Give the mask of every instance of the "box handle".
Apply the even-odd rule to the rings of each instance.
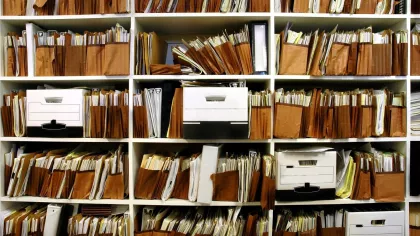
[[[371,223],[371,225],[378,226],[380,226],[383,225],[381,226],[385,225],[385,220],[372,220]]]
[[[62,103],[63,97],[46,97],[44,98],[46,102],[47,103]]]
[[[41,125],[42,129],[47,130],[62,130],[66,129],[66,125],[61,123],[57,123],[56,120],[51,120],[51,122],[50,123],[46,123]]]
[[[224,102],[226,100],[226,96],[220,95],[209,95],[211,96],[207,96],[205,97],[207,102]]]
[[[298,187],[294,188],[294,191],[300,193],[313,193],[318,192],[320,191],[320,187],[318,186],[310,186],[310,183],[305,183],[305,186],[301,187]]]

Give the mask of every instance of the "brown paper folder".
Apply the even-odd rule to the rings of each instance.
[[[371,136],[372,134],[372,107],[368,106],[359,106],[358,109],[358,116],[356,132],[355,137],[360,138],[366,138]]]
[[[377,0],[362,0],[359,9],[356,9],[356,14],[374,14],[377,4]]]
[[[274,137],[279,138],[298,138],[300,137],[302,121],[303,113],[303,107],[301,106],[285,104],[276,103],[275,112],[275,120]]]
[[[358,49],[357,68],[356,75],[363,76],[372,75],[372,64],[373,57],[372,52],[373,54],[373,48],[372,44],[368,43],[359,43],[358,45]]]
[[[247,75],[253,74],[253,68],[252,61],[251,48],[249,43],[242,43],[238,45],[235,45],[235,49],[239,59],[240,64],[242,68],[242,74]]]
[[[91,138],[104,138],[105,126],[106,106],[92,106],[90,107],[91,117]]]
[[[217,53],[223,62],[227,69],[226,73],[232,75],[237,75],[241,74],[241,66],[240,64],[234,48],[231,42],[227,42],[215,47],[215,49]]]
[[[408,75],[408,59],[409,61],[408,54],[408,44],[406,43],[401,43],[400,46],[401,66],[402,66],[401,70],[401,74],[399,74],[403,76]]]
[[[345,228],[322,228],[320,234],[320,236],[345,236]]]
[[[354,42],[350,44],[349,54],[348,63],[347,69],[348,75],[356,75],[357,73],[358,52],[358,43],[356,42]]]
[[[339,107],[335,107],[334,116],[335,114],[337,125],[337,134],[336,138],[350,138],[351,136],[351,123],[350,118],[351,116],[350,111],[350,107],[348,106],[337,106]]]
[[[181,75],[182,73],[180,64],[173,65],[159,64],[153,64],[151,65],[150,66],[151,74],[154,75]]]
[[[161,172],[158,179],[157,185],[155,187],[153,194],[153,199],[161,199],[162,194],[164,190],[168,178],[169,172],[170,171],[161,171]]]
[[[53,198],[57,198],[58,193],[62,183],[64,179],[64,174],[66,173],[62,170],[54,170],[52,174],[52,182],[51,197]]]
[[[371,75],[384,75],[388,76],[392,75],[392,44],[373,44],[372,47],[372,71]]]
[[[16,58],[15,51],[13,47],[8,47],[7,50],[7,63],[6,76],[15,76],[16,68]]]
[[[170,122],[168,130],[168,138],[182,138],[183,136],[183,89],[181,88],[176,88],[172,103],[171,113],[170,118]]]
[[[123,173],[118,173],[120,174],[112,174],[114,175],[109,174],[106,180],[105,184],[104,193],[102,198],[105,199],[124,199],[124,193],[125,189],[124,182],[124,177]]]
[[[312,229],[312,230],[301,232],[300,231],[299,236],[317,236],[317,234],[316,229]]]
[[[89,45],[88,47],[87,45],[86,62],[85,72],[86,76],[104,75],[104,60],[105,46],[103,45]]]
[[[4,192],[7,193],[8,187],[9,185],[12,172],[12,167],[7,165],[5,165],[4,174],[4,184],[5,184],[4,188]]]
[[[420,45],[411,45],[411,56],[410,65],[411,65],[410,69],[411,75],[420,75]]]
[[[176,180],[173,191],[171,197],[174,198],[188,200],[189,183],[190,175],[190,169],[186,169],[186,170],[178,172],[177,175]]]
[[[109,76],[126,75],[130,74],[129,70],[130,66],[129,57],[130,54],[129,43],[111,43],[105,45],[104,62],[104,74]]]
[[[6,137],[11,137],[16,135],[14,135],[13,122],[13,111],[11,106],[2,106],[1,109],[2,123],[3,131],[3,135]]]
[[[251,182],[250,185],[250,189],[249,196],[248,198],[250,202],[253,202],[258,200],[258,193],[257,195],[258,189],[262,188],[261,187],[260,184],[261,172],[259,171],[254,171],[252,174]]]
[[[349,56],[350,46],[349,44],[339,43],[333,43],[328,59],[328,63],[326,67],[326,74],[329,75],[347,75],[347,69]]]
[[[373,186],[372,190],[373,198],[378,202],[400,202],[404,201],[405,195],[405,172],[388,172],[386,173],[374,173],[373,182]]]
[[[282,46],[280,58],[280,75],[306,75],[307,64],[308,50],[308,46],[285,43],[283,43]]]
[[[95,173],[95,171],[78,171],[75,178],[72,195],[71,194],[71,199],[88,199],[90,194],[91,189],[93,184]]]
[[[409,235],[410,236],[420,236],[420,227],[411,226],[410,224]]]
[[[27,48],[23,46],[19,46],[18,49],[19,67],[19,76],[27,76],[28,74],[28,66],[27,61],[28,63],[27,54]]]
[[[237,171],[228,171],[228,172],[212,174],[211,178],[213,182],[213,201],[230,201],[237,202],[238,200],[238,196],[239,176],[239,172]]]
[[[155,170],[150,170],[142,168],[139,168],[135,185],[135,196],[136,198],[145,199],[151,200],[153,196],[154,191],[158,183],[159,177],[161,173],[161,171]]]
[[[252,12],[269,12],[270,10],[270,0],[250,0],[249,5],[249,11]]]
[[[134,130],[134,137],[137,138],[144,138],[148,137],[148,133],[147,114],[146,107],[144,106],[136,106],[132,109],[134,109],[134,118],[133,122]]]
[[[309,1],[307,0],[294,0],[293,9],[293,13],[308,13],[309,11]]]
[[[263,174],[262,181],[261,200],[260,199],[262,209],[266,210],[270,210],[274,209],[275,203],[275,191],[276,193],[275,186],[275,180],[268,177]]]
[[[389,120],[389,136],[392,137],[405,137],[406,135],[406,107],[389,106],[385,109],[388,109],[389,115],[388,122]]]
[[[250,139],[257,140],[266,139],[270,139],[271,137],[271,107],[266,106],[268,107],[252,107],[251,110],[251,122]]]
[[[65,48],[65,68],[64,72],[65,76],[80,76],[84,75],[85,63],[85,59],[82,57],[86,54],[82,51],[87,49],[83,46],[69,46]]]
[[[45,46],[41,46],[36,48],[36,59],[35,65],[36,63],[35,74],[37,76],[54,76],[54,70],[55,52],[54,47]]]
[[[371,177],[370,172],[360,170],[359,175],[358,182],[356,185],[356,189],[353,191],[356,191],[356,193],[353,199],[356,200],[369,200],[371,197],[372,196],[371,191],[371,183],[370,179]]]

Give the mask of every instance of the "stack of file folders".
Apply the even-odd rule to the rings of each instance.
[[[394,93],[386,89],[382,90],[364,89],[365,90],[343,91],[339,92],[326,89],[315,89],[307,91],[301,90],[286,91],[283,89],[277,89],[275,97],[274,137],[279,138],[345,138],[388,137],[406,137],[406,117],[405,92]]]
[[[84,96],[84,138],[128,138],[129,122],[128,123],[129,115],[129,110],[128,106],[129,102],[129,91],[127,90],[122,91],[116,90],[105,91],[107,90],[92,89],[92,91]]]
[[[247,24],[239,33],[230,34],[224,33],[220,36],[205,38],[196,37],[197,39],[189,42],[182,40],[182,45],[177,46],[172,48],[174,65],[161,64],[165,62],[165,43],[159,39],[156,33],[139,33],[136,38],[137,51],[136,52],[136,74],[146,75],[171,74],[210,74],[219,75],[223,74],[234,75],[267,74],[268,70],[267,63],[268,40],[267,35],[267,23],[261,23],[255,22],[250,24],[250,31]],[[260,27],[255,30],[254,27]]]
[[[411,205],[410,204],[409,222],[410,231],[409,235],[412,236],[416,236],[420,235],[420,209],[418,205],[413,205],[415,204]]]
[[[280,209],[274,213],[275,217],[276,215],[274,225],[273,235],[278,236],[276,235],[283,236],[295,236],[299,235],[310,236],[317,236],[317,220],[318,212],[310,211],[309,210],[305,211],[301,210],[293,213],[290,209]]]
[[[174,1],[164,0],[135,0],[136,13],[171,13],[175,12],[179,13],[188,12],[195,12],[199,13],[212,12],[221,12],[225,13],[230,12],[270,12],[270,1],[266,0],[243,0],[239,1],[221,0],[178,0]]]
[[[72,151],[65,149],[61,149],[30,152],[26,151],[24,146],[18,148],[14,145],[10,151],[5,154],[5,189],[6,195],[10,197],[31,196],[37,196],[61,199],[122,199],[128,195],[128,154],[124,152],[122,145],[116,150],[107,152],[91,151],[80,146]]]
[[[309,75],[316,76],[329,75],[333,76],[342,75],[375,76],[385,75],[389,76],[394,75],[407,75],[408,66],[408,35],[407,31],[403,30],[396,32],[389,30],[385,30],[378,33],[373,33],[372,27],[353,31],[344,32],[338,32],[336,27],[329,33],[319,30],[309,33],[296,32],[291,30],[292,25],[289,22],[281,33],[276,35],[277,53],[277,73],[281,75]]]
[[[378,202],[395,202],[404,201],[405,195],[405,156],[400,153],[392,151],[382,151],[368,146],[362,147],[362,151],[343,151],[339,152],[339,157],[341,165],[337,173],[338,178],[337,181],[336,196],[342,198],[350,198],[354,200],[366,200],[373,199]]]
[[[203,236],[208,235],[215,235],[226,236],[230,235],[241,236],[250,235],[263,236],[267,236],[269,227],[268,220],[268,212],[254,209],[245,210],[240,207],[231,207],[225,208],[219,207],[215,208],[211,207],[201,207],[195,208],[191,207],[186,209],[177,208],[145,206],[137,215],[134,224],[134,231],[136,236],[142,236],[161,235],[165,236],[174,235],[178,236],[189,235]]]
[[[420,75],[420,65],[419,67],[420,59],[420,24],[416,24],[413,28],[411,34],[412,39],[411,42],[411,49],[410,54],[411,52],[410,65],[410,75]]]
[[[56,204],[42,205],[35,204],[33,205],[29,205],[25,207],[20,206],[13,206],[0,212],[1,232],[0,234],[5,236],[12,235],[30,236],[31,235],[66,235],[66,229],[65,225],[71,215],[74,207],[70,205],[54,205]]]
[[[111,207],[107,206],[94,207],[95,209],[87,213],[83,211],[83,205],[82,208],[82,212],[78,214],[73,216],[68,220],[67,233],[68,236],[86,235],[113,236],[127,236],[131,235],[130,222],[130,215],[127,207],[118,207],[114,209],[110,212],[105,213],[103,210],[107,210]]]
[[[70,31],[60,33],[53,30],[36,32],[35,39],[36,50],[35,63],[35,76],[82,76],[105,75],[112,76],[129,74],[129,47],[130,33],[118,24],[105,32],[86,32],[83,34],[77,34]]]
[[[348,14],[392,14],[397,13],[404,14],[400,10],[400,6],[405,6],[405,0],[400,1],[390,0],[370,0],[366,1],[356,0],[322,0],[318,1],[314,0],[275,0],[277,12],[296,13],[324,13],[341,14],[339,13]]]
[[[109,1],[103,0],[78,0],[74,1],[70,0],[3,0],[3,15],[10,16],[23,16],[62,15],[71,15],[94,14],[107,14],[126,13],[130,11],[130,0],[113,0]]]
[[[255,92],[249,91],[249,105],[250,111],[249,122],[250,126],[249,131],[250,133],[249,138],[254,140],[265,139],[271,139],[271,113],[272,101],[271,92],[268,90],[263,90],[265,91]]]
[[[13,32],[9,32],[7,36],[4,37],[4,51],[4,59],[5,76],[27,76],[28,70],[28,63],[27,65],[28,60],[27,56],[26,39],[26,32],[24,29],[21,36]]]
[[[415,135],[419,135],[420,133],[420,92],[412,92],[411,95],[411,134]]]
[[[268,209],[274,208],[275,188],[274,171],[275,165],[273,157],[268,155],[263,156],[255,151],[250,151],[248,155],[239,155],[226,153],[226,157],[218,159],[218,153],[222,147],[208,146],[203,146],[203,154],[181,155],[171,155],[145,154],[138,170],[135,188],[135,197],[143,199],[161,199],[165,201],[171,198],[185,199],[193,202],[210,203],[214,201],[251,202],[261,200],[263,208]],[[256,191],[261,188],[260,192]]]
[[[8,94],[3,95],[3,105],[1,108],[3,135],[6,137],[21,137],[26,135],[26,93],[23,89],[18,91],[14,91]]]

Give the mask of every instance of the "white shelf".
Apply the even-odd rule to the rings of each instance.
[[[95,138],[48,138],[28,137],[0,137],[0,141],[7,142],[67,142],[84,143],[82,142],[91,143],[125,143],[129,142],[129,139],[115,139]]]
[[[260,140],[240,139],[178,139],[158,138],[135,138],[131,141],[133,141],[133,143],[269,143],[271,142],[270,138],[269,140]]]
[[[364,82],[370,82],[374,81],[375,82],[380,81],[378,82],[393,81],[405,81],[407,80],[407,76],[321,76],[321,77],[306,75],[278,75],[274,77],[276,81],[292,81],[303,80],[307,83],[307,80],[312,81],[342,81],[347,82],[351,81]]]
[[[166,80],[219,80],[238,80],[257,81],[261,81],[270,80],[272,76],[268,75],[136,75],[132,77],[134,78],[133,79],[139,82],[143,81]]]
[[[369,204],[374,203],[376,202],[372,199],[368,200],[360,200],[342,199],[337,199],[333,200],[326,200],[312,201],[292,202],[280,202],[276,201],[276,206],[291,206],[298,205],[296,206],[305,205],[339,205],[358,204]]]
[[[274,143],[348,143],[367,142],[404,142],[408,140],[408,138],[404,137],[394,137],[396,138],[390,137],[383,137],[385,138],[379,137],[381,138],[363,138],[357,139],[359,138],[339,139],[323,139],[309,138],[289,139],[273,139]]]
[[[341,14],[319,13],[274,13],[275,18],[276,17],[280,17],[291,18],[289,17],[295,18],[293,17],[300,18],[330,18],[337,19],[335,18],[354,19],[406,19],[406,15],[402,14],[349,14]]]
[[[260,202],[250,202],[246,203],[232,202],[218,201],[214,201],[210,204],[204,204],[195,202],[191,202],[187,200],[172,199],[166,200],[168,201],[156,200],[142,200],[138,199],[140,200],[133,200],[134,205],[153,205],[174,206],[260,206]]]
[[[94,200],[90,200],[68,199],[58,199],[39,197],[33,197],[25,196],[23,197],[4,197],[0,198],[2,202],[26,202],[47,203],[52,203],[73,204],[99,204],[120,205],[129,205],[130,201],[128,200],[114,200],[108,199]]]
[[[51,77],[45,76],[41,77],[35,76],[37,77],[0,77],[0,81],[4,81],[23,82],[27,83],[52,82],[75,82],[73,81],[82,82],[109,82],[124,81],[128,82],[130,78],[129,76],[49,76]]]
[[[115,19],[122,18],[131,18],[131,13],[126,13],[128,14],[96,14],[80,15],[74,16],[76,15],[57,15],[37,16],[0,16],[0,20],[23,20],[27,21],[38,20],[66,20],[83,19],[87,19],[85,20],[92,19],[117,18]]]

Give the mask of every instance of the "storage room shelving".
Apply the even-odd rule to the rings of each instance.
[[[301,30],[332,29],[337,23],[340,29],[355,29],[372,25],[375,33],[386,28],[410,30],[415,22],[420,22],[420,15],[371,15],[275,13],[273,0],[271,0],[271,11],[267,13],[174,13],[144,14],[134,13],[134,4],[131,4],[131,13],[117,15],[111,14],[99,15],[51,16],[0,16],[0,36],[5,36],[10,31],[20,31],[24,29],[30,32],[28,22],[47,29],[71,29],[75,31],[92,30],[103,30],[119,23],[131,31],[130,75],[126,76],[34,77],[33,65],[29,64],[29,77],[10,77],[0,76],[0,90],[2,95],[14,88],[25,88],[43,84],[50,84],[58,86],[76,86],[83,85],[92,86],[106,84],[123,84],[133,92],[144,83],[167,80],[229,80],[233,79],[246,80],[250,87],[263,85],[273,91],[281,86],[301,88],[312,85],[327,87],[332,84],[337,87],[396,87],[398,91],[407,91],[407,112],[410,112],[410,92],[412,83],[420,83],[420,76],[327,76],[323,77],[275,75],[275,49],[274,34],[280,32],[288,21],[295,23],[292,29]],[[230,30],[237,30],[244,24],[253,21],[268,21],[269,45],[268,52],[269,60],[269,75],[236,76],[232,75],[174,76],[146,76],[134,74],[134,35],[141,31],[156,31],[158,35],[177,36],[213,33],[220,33],[226,28]],[[197,140],[157,138],[153,139],[145,139],[133,138],[133,112],[130,108],[129,117],[129,138],[123,139],[56,138],[8,137],[0,137],[0,183],[4,187],[4,161],[3,156],[12,143],[27,143],[31,142],[48,143],[124,143],[128,145],[130,167],[129,176],[129,198],[124,200],[81,200],[51,199],[36,197],[28,197],[10,198],[6,196],[2,186],[0,191],[0,210],[10,205],[22,202],[84,204],[102,204],[125,205],[129,207],[132,224],[139,205],[198,206],[203,205],[183,200],[170,200],[165,202],[158,200],[142,200],[134,198],[134,188],[138,165],[143,149],[155,145],[202,145],[208,143],[244,144],[244,149],[248,149],[248,144],[259,145],[272,154],[276,148],[286,144],[306,146],[316,144],[340,146],[342,144],[353,144],[370,142],[390,146],[395,146],[407,156],[406,187],[406,200],[398,203],[405,210],[406,220],[406,234],[408,234],[408,211],[409,203],[420,202],[420,197],[409,197],[410,146],[420,141],[420,137],[410,135],[410,115],[407,113],[407,137],[396,138],[332,139],[277,139],[273,138],[265,140]],[[326,201],[292,202],[276,202],[277,206],[300,205],[324,205],[369,204],[376,203],[372,200],[365,201],[345,200],[331,200]],[[214,202],[210,206],[256,206],[260,203]],[[34,48],[33,36],[28,33],[28,55]],[[0,68],[0,75],[4,75],[3,62]],[[133,108],[133,100],[130,95],[129,107]],[[0,47],[0,55],[3,55],[3,47]],[[272,224],[272,212],[270,212],[270,221]],[[410,1],[406,9],[410,9]],[[3,46],[3,37],[0,40]]]

